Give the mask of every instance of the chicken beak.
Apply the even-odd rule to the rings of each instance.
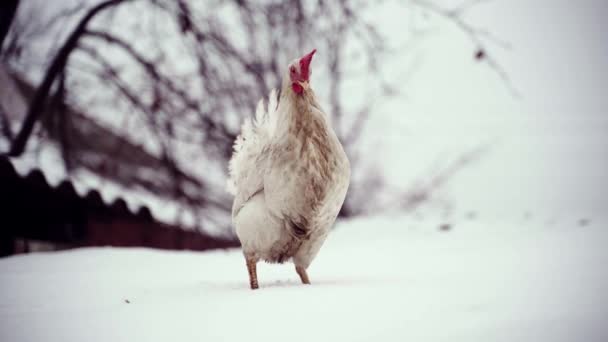
[[[299,81],[295,82],[298,83],[305,91],[309,89],[310,89],[309,81]]]

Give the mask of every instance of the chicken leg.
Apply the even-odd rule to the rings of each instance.
[[[250,286],[252,290],[258,289],[257,270],[256,271],[257,260],[256,260],[252,258],[246,258],[246,262],[249,275]]]
[[[307,273],[305,268],[301,266],[296,266],[296,271],[300,277],[301,280],[303,284],[310,284],[310,281]]]

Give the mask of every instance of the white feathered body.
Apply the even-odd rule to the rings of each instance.
[[[230,176],[228,188],[235,196],[232,213],[233,223],[245,255],[250,258],[272,262],[283,262],[292,258],[295,264],[306,268],[314,258],[325,240],[345,199],[350,177],[350,167],[346,155],[325,114],[321,109],[311,89],[307,90],[302,96],[289,91],[283,91],[277,105],[277,96],[275,90],[270,93],[267,110],[262,100],[258,105],[255,121],[244,122],[241,134],[235,142],[234,154],[230,162]]]

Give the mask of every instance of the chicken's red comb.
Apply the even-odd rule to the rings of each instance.
[[[311,52],[305,55],[301,58],[299,62],[300,64],[300,73],[307,81],[310,75],[309,70],[309,68],[313,55],[316,53],[316,49],[313,49]]]

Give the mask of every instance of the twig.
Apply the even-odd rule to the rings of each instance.
[[[474,27],[465,21],[462,17],[463,13],[472,6],[488,0],[472,0],[465,5],[454,10],[443,9],[435,4],[424,0],[410,0],[415,6],[426,9],[446,19],[456,25],[459,29],[465,33],[477,48],[476,57],[479,61],[484,60],[490,67],[501,79],[503,83],[514,97],[519,98],[520,94],[513,85],[511,80],[504,68],[498,63],[494,57],[489,54],[488,50],[483,42],[482,38],[485,38],[494,43],[504,48],[511,48],[508,44],[497,39],[486,30]]]

